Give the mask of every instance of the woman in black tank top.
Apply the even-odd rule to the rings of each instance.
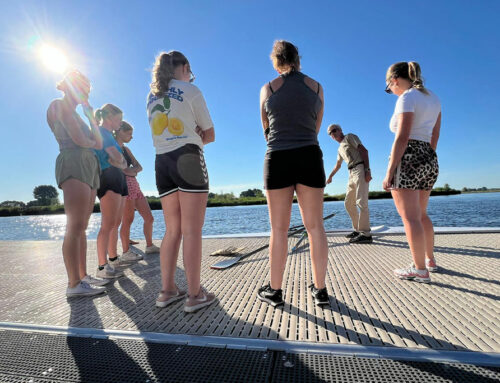
[[[130,238],[130,228],[133,222],[135,215],[135,210],[137,210],[144,220],[143,230],[146,241],[145,254],[159,253],[159,248],[152,242],[153,225],[154,219],[149,205],[141,190],[138,182],[136,178],[137,174],[143,170],[142,166],[136,159],[128,147],[123,144],[130,142],[132,138],[133,128],[129,123],[122,121],[120,129],[115,132],[115,137],[123,152],[124,157],[127,162],[127,168],[122,171],[126,177],[128,192],[123,210],[122,220],[120,230],[120,237],[124,254],[133,252],[130,248],[131,241]]]
[[[297,48],[287,41],[275,41],[271,55],[273,65],[280,75],[262,87],[260,95],[261,119],[268,148],[264,165],[264,180],[271,224],[270,253],[271,278],[269,283],[258,290],[258,298],[274,306],[283,304],[281,287],[288,251],[288,230],[294,193],[296,192],[304,224],[306,228],[311,246],[312,275],[314,283],[310,286],[312,295],[317,305],[329,304],[325,283],[328,254],[327,242],[322,219],[323,209],[323,194],[325,183],[325,177],[321,150],[317,138],[323,115],[323,90],[320,84],[300,72],[300,59]]]

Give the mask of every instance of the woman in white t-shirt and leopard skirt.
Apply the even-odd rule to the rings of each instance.
[[[437,266],[433,255],[434,241],[434,231],[432,223],[426,212],[431,190],[437,179],[439,170],[436,149],[440,131],[441,121],[441,105],[437,96],[429,90],[424,87],[419,64],[415,62],[399,62],[390,66],[386,75],[386,92],[398,95],[394,113],[390,122],[390,128],[395,134],[395,138],[392,148],[386,176],[383,182],[383,188],[391,193],[398,211],[402,219],[413,259],[413,263],[407,268],[393,270],[396,276],[403,279],[426,283],[430,282],[429,271],[437,271]]]
[[[200,286],[202,233],[209,188],[207,171],[203,154],[203,146],[215,140],[214,127],[203,96],[199,89],[191,83],[194,79],[189,62],[183,54],[177,51],[162,52],[156,58],[152,74],[151,90],[147,102],[147,111],[156,152],[155,168],[157,185],[166,224],[166,232],[160,248],[160,265],[162,277],[162,289],[156,301],[156,307],[164,307],[176,301],[186,297],[186,292],[179,289],[175,283],[175,275],[180,244],[183,239],[183,258],[188,287],[188,296],[183,310],[187,312],[194,312],[217,301],[214,294],[209,293]]]

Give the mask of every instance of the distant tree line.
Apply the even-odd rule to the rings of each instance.
[[[60,214],[64,212],[64,206],[59,203],[59,195],[57,189],[50,185],[41,185],[34,188],[33,192],[34,200],[27,203],[12,200],[0,202],[0,216],[38,215],[43,214]],[[233,192],[225,193],[208,193],[207,207],[248,205],[258,205],[267,203],[264,192],[260,189],[247,189],[241,192],[238,198]],[[431,195],[447,195],[460,194],[462,191],[451,188],[449,184],[444,184],[444,187],[437,187],[432,190]],[[391,198],[390,192],[382,191],[373,191],[369,193],[369,199],[384,199]],[[161,203],[158,197],[150,196],[146,196],[152,210],[157,210],[161,209]],[[324,201],[343,201],[346,194],[332,195],[324,194]],[[500,189],[488,189],[484,187],[476,189],[470,188],[463,188],[462,192],[471,192],[500,191]],[[94,212],[100,212],[100,206],[97,202],[94,207]]]

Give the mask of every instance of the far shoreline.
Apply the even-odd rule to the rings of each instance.
[[[0,208],[0,217],[19,216],[45,215],[60,214],[64,214],[64,205],[57,204],[49,206],[32,206],[27,208],[11,207],[6,207]],[[215,198],[209,198],[207,205],[208,208],[213,207],[231,207],[240,206],[267,205],[266,197],[248,197],[220,200],[215,194]],[[461,194],[499,192],[500,190],[472,191],[463,191],[452,189],[437,188],[431,191],[431,196],[444,196]],[[390,192],[380,191],[373,191],[369,193],[369,200],[384,199],[392,199]],[[146,197],[152,210],[161,210],[161,203],[159,198],[155,197]],[[324,202],[337,201],[344,201],[345,194],[337,195],[324,195]],[[100,205],[96,202],[93,212],[95,213],[100,212]],[[296,199],[294,196],[294,203],[296,203]]]

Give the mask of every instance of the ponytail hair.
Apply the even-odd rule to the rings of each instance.
[[[167,52],[162,52],[156,57],[152,72],[152,81],[150,85],[151,92],[156,96],[162,96],[168,89],[169,84],[172,79],[174,79],[174,70],[180,65],[184,65],[189,63],[186,57],[180,51],[171,51]]]
[[[123,112],[119,108],[112,104],[104,104],[101,108],[97,109],[94,113],[96,121],[99,125],[100,125],[105,118],[113,116],[117,114],[123,114]]]
[[[421,71],[420,66],[417,62],[399,62],[390,66],[387,72],[386,77],[386,82],[393,78],[402,78],[408,80],[411,84],[412,87],[416,89],[425,94],[430,94],[424,86],[424,80],[421,75]]]

